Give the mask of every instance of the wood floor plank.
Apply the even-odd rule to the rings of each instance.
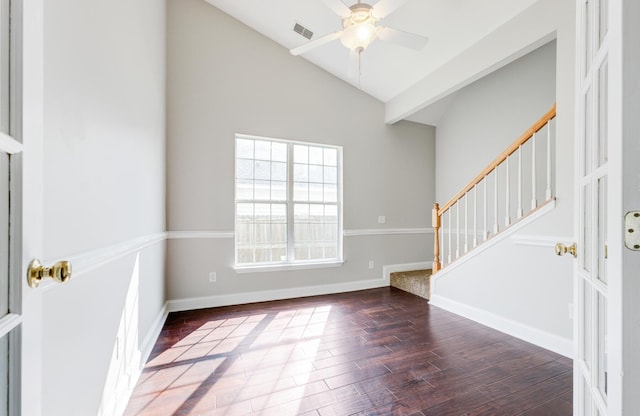
[[[126,416],[202,415],[297,416],[362,415],[401,416],[542,415],[567,416],[572,414],[572,364],[571,360],[430,305],[423,299],[392,287],[340,294],[172,313],[168,317],[126,409]]]

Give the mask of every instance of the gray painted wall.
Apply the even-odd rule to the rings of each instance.
[[[466,314],[474,320],[489,315],[498,320],[511,322],[530,333],[557,339],[566,347],[561,352],[571,355],[572,322],[569,316],[569,306],[572,302],[572,260],[555,257],[552,241],[569,242],[573,235],[573,142],[574,40],[574,7],[562,7],[555,16],[558,22],[555,42],[544,46],[503,68],[459,91],[438,125],[436,133],[436,194],[439,202],[444,203],[551,107],[555,100],[557,104],[555,154],[555,181],[556,209],[519,231],[516,236],[522,241],[544,242],[547,246],[515,244],[513,239],[507,239],[448,273],[436,277],[435,295],[472,313]]]
[[[551,108],[555,101],[555,90],[556,42],[554,41],[532,52],[459,91],[438,123],[436,133],[436,199],[443,204],[453,196],[537,120]]]
[[[344,226],[345,230],[416,228],[430,227],[430,210],[434,197],[434,128],[405,121],[391,126],[384,125],[384,105],[302,59],[291,56],[288,51],[213,7],[199,0],[170,0],[168,4],[168,231],[212,231],[231,232],[234,227],[234,134],[239,133],[344,146]],[[432,234],[344,237],[345,265],[339,268],[271,273],[236,274],[232,269],[234,238],[204,239],[169,239],[167,284],[168,299],[231,295],[260,291],[319,286],[329,287],[346,282],[368,281],[382,278],[382,265],[426,261],[431,254]],[[209,271],[217,272],[217,283],[208,283]],[[386,215],[387,222],[383,226],[377,223],[378,215]],[[368,260],[374,260],[375,269],[368,269]]]
[[[93,270],[80,267],[68,283],[43,288],[43,415],[85,415],[108,414],[113,402],[103,402],[103,397],[117,400],[128,389],[129,375],[135,375],[140,358],[139,349],[164,305],[164,277],[165,245],[163,241],[123,256],[116,256],[112,248],[165,230],[165,4],[158,0],[91,2],[76,0],[54,0],[45,2],[44,19],[45,78],[44,83],[44,258],[53,261],[69,257],[83,260],[104,257],[105,263]]]

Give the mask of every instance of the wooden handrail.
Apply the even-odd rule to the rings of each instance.
[[[439,216],[441,216],[463,196],[499,165],[503,162],[521,146],[525,143],[536,133],[540,130],[552,119],[556,116],[556,106],[555,102],[551,109],[541,118],[527,130],[492,162],[484,169],[470,182],[459,192],[445,204],[437,210]]]

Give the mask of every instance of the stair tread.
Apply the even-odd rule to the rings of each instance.
[[[430,293],[430,283],[431,269],[424,270],[419,270],[396,272],[390,274],[390,282],[391,286],[421,297],[425,299],[429,299]]]

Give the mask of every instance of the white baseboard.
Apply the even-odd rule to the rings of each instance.
[[[369,280],[355,281],[342,283],[283,289],[250,292],[222,295],[191,298],[176,299],[167,301],[167,312],[173,312],[242,304],[286,299],[331,294],[363,290],[388,286],[389,282],[382,279],[373,279]]]
[[[142,373],[144,367],[157,340],[168,315],[166,302],[157,315],[150,329],[147,333],[139,348],[140,353],[138,354],[137,359],[130,363],[131,368],[127,369],[130,371],[129,382],[127,388],[116,401],[113,414],[119,416],[123,414],[130,399],[134,389]],[[102,412],[103,415],[109,414]]]
[[[430,304],[456,314],[502,332],[549,350],[569,358],[573,357],[573,341],[547,332],[512,320],[478,308],[455,301],[440,295],[431,295]]]
[[[166,302],[158,313],[153,323],[151,328],[148,332],[143,340],[140,348],[141,356],[141,369],[147,361],[156,342],[167,318],[168,314],[168,306]]]
[[[383,265],[383,279],[387,284],[390,284],[390,275],[391,273],[412,271],[417,270],[432,269],[432,262],[420,262],[410,263],[391,265]]]

